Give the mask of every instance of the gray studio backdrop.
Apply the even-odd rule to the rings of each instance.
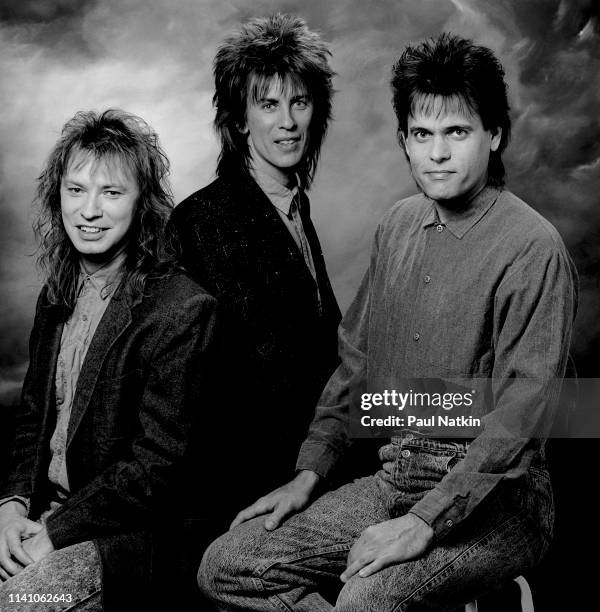
[[[27,362],[27,343],[39,282],[34,265],[30,206],[38,173],[65,120],[81,109],[119,107],[143,116],[158,132],[172,163],[172,182],[177,202],[212,179],[218,149],[213,130],[211,62],[218,42],[243,19],[280,11],[300,14],[330,42],[336,71],[334,116],[311,197],[313,213],[337,296],[343,309],[348,306],[368,260],[369,244],[378,220],[396,200],[415,191],[398,144],[388,85],[391,65],[405,43],[450,30],[491,47],[502,59],[507,73],[514,124],[512,142],[506,157],[509,187],[557,225],[576,260],[581,276],[582,298],[574,342],[579,371],[592,377],[600,348],[599,290],[600,220],[600,33],[598,4],[592,0],[310,0],[295,1],[234,0],[3,0],[0,6],[0,406],[15,404]]]

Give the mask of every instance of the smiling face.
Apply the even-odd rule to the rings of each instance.
[[[61,182],[60,196],[62,219],[67,235],[78,252],[87,271],[92,273],[109,261],[121,250],[128,240],[128,233],[133,221],[139,192],[138,185],[129,172],[118,159],[98,159],[87,153],[79,151],[72,154]]]
[[[413,177],[420,188],[427,196],[441,203],[467,199],[477,194],[486,185],[488,164],[490,153],[497,150],[500,143],[501,133],[500,128],[494,133],[484,129],[479,115],[470,111],[465,104],[449,104],[442,97],[437,97],[428,105],[421,105],[408,117],[407,132],[404,141],[405,150],[409,160]]]
[[[305,91],[299,91],[292,83],[273,78],[268,85],[264,96],[257,100],[248,99],[246,111],[246,124],[242,131],[248,134],[248,140],[251,162],[254,168],[267,174],[285,185],[289,184],[290,178],[306,153],[309,141],[309,128],[313,112],[313,105]]]

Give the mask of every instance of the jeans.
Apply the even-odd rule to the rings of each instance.
[[[338,578],[345,568],[348,551],[366,527],[404,514],[442,478],[465,454],[467,446],[464,442],[430,440],[409,436],[393,440],[379,451],[382,467],[376,475],[356,480],[320,497],[305,510],[289,519],[272,533],[263,529],[264,517],[258,517],[239,526],[217,539],[205,552],[198,576],[199,586],[220,610],[327,611],[382,611],[453,610],[497,587],[499,582],[513,578],[538,563],[550,543],[553,521],[553,502],[548,474],[543,468],[532,468],[518,481],[502,481],[486,499],[462,522],[418,559],[388,567],[366,578],[355,575],[344,585]]]
[[[19,573],[0,585],[0,610],[10,612],[76,612],[98,612],[102,611],[101,594],[101,573],[100,560],[94,545],[90,540],[54,551],[41,560],[26,567]],[[62,597],[62,601],[39,601],[42,595],[45,599],[47,595]]]

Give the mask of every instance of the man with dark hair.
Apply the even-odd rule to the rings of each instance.
[[[30,345],[30,360],[17,417],[14,450],[7,476],[0,489],[0,609],[5,610],[123,610],[156,602],[156,585],[170,602],[180,594],[177,574],[184,521],[197,516],[189,486],[191,469],[196,479],[198,467],[191,459],[199,445],[193,443],[203,401],[211,405],[207,392],[213,360],[216,301],[180,270],[166,229],[173,202],[168,181],[169,163],[150,127],[141,119],[118,109],[102,112],[79,112],[66,123],[38,181],[36,232],[40,242],[39,263],[46,279],[38,301]]]
[[[222,397],[218,409],[223,416],[224,457],[219,459],[223,471],[244,472],[230,485],[225,484],[218,500],[220,517],[229,523],[237,511],[293,473],[296,454],[313,416],[314,405],[337,363],[337,327],[341,317],[327,274],[321,248],[309,214],[309,203],[305,193],[311,183],[331,114],[332,76],[326,44],[297,17],[278,14],[244,23],[239,32],[222,43],[214,60],[216,127],[221,143],[216,180],[177,205],[171,219],[181,238],[184,266],[220,301],[227,338]]]
[[[356,297],[340,327],[341,363],[325,388],[297,462],[298,476],[239,514],[230,531],[208,548],[199,571],[199,585],[224,610],[332,610],[332,594],[338,598],[334,610],[453,610],[535,565],[547,550],[552,534],[552,496],[544,455],[544,437],[552,421],[565,368],[576,301],[576,273],[561,238],[551,224],[502,186],[504,171],[501,159],[510,126],[503,70],[491,50],[449,34],[407,48],[393,69],[392,87],[400,141],[420,193],[395,204],[377,228],[370,265]],[[431,427],[429,422],[404,417],[385,431],[392,439],[379,450],[382,467],[375,475],[357,480],[310,502],[316,487],[344,457],[352,427],[353,392],[379,392],[378,402],[409,380],[412,388],[405,396],[431,397],[427,390],[438,387],[470,389],[459,397],[483,397],[472,408],[476,419],[468,429]]]

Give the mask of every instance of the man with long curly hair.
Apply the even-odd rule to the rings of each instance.
[[[337,362],[336,330],[341,316],[327,274],[321,248],[309,214],[309,203],[305,192],[311,185],[331,114],[332,76],[327,45],[298,17],[279,14],[249,21],[219,47],[214,63],[216,128],[221,144],[216,180],[178,205],[171,218],[181,238],[184,264],[196,279],[220,301],[228,337],[228,359],[220,408],[227,417],[222,433],[226,440],[220,464],[225,471],[236,471],[243,465],[243,476],[225,487],[232,501],[225,510],[229,517],[261,491],[265,492],[281,478],[293,473],[296,453],[312,417],[315,402]]]
[[[160,542],[175,541],[187,509],[185,476],[200,398],[214,343],[215,301],[176,266],[175,250],[166,230],[173,199],[167,179],[169,165],[155,134],[143,120],[120,110],[109,110],[102,113],[80,112],[66,123],[40,177],[37,196],[38,214],[35,226],[40,243],[39,261],[45,276],[30,341],[30,360],[17,419],[15,446],[7,479],[0,491],[0,594],[2,609],[31,609],[58,610],[77,605],[83,610],[112,609],[125,609],[143,602],[163,554],[171,565],[176,563],[176,552],[161,548]]]

